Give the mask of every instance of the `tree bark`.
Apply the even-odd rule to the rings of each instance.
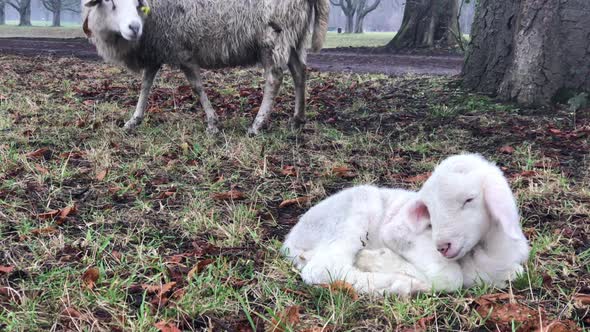
[[[396,35],[386,47],[390,49],[395,50],[410,48],[427,48],[436,47],[449,48],[457,46],[456,36],[459,32],[457,18],[459,4],[457,0],[407,0],[404,12],[404,17],[400,28]]]
[[[5,11],[6,5],[5,7],[5,2],[4,0],[0,0],[0,25],[5,25],[6,23],[6,18]]]
[[[22,0],[27,4],[23,6],[19,12],[20,17],[19,26],[31,26],[31,1],[29,0],[28,1]]]
[[[330,0],[331,4],[342,9],[344,16],[345,14],[346,20],[345,33],[352,33],[354,28],[354,18],[357,8],[357,0]]]
[[[560,1],[544,0],[480,0],[477,9],[472,34],[472,39],[463,69],[464,86],[473,90],[496,96],[503,100],[511,100],[525,106],[539,106],[548,105],[554,101],[562,101],[581,91],[590,91],[590,25],[587,20],[590,15],[590,0],[564,0]]]
[[[354,33],[364,33],[364,20],[367,15],[378,7],[382,0],[374,0],[373,4],[368,5],[368,0],[358,0],[356,22],[355,26]]]

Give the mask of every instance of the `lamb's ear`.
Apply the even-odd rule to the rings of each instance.
[[[101,3],[102,0],[92,0],[88,1],[85,5],[87,7],[92,7],[97,5]]]
[[[428,209],[426,205],[420,200],[418,199],[412,202],[411,202],[408,209],[409,223],[412,228],[413,232],[420,232],[424,230],[430,223],[430,214]]]
[[[522,239],[523,235],[519,222],[519,214],[515,199],[507,181],[499,170],[496,172],[490,172],[484,180],[483,189],[485,204],[491,217],[500,224],[506,234],[510,237],[517,240]]]

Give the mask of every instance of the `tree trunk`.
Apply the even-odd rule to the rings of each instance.
[[[19,11],[20,19],[19,26],[31,26],[31,1],[29,0],[21,0],[25,2],[21,6]]]
[[[54,27],[60,27],[61,23],[61,8],[57,8],[51,13],[53,14],[52,25]]]
[[[365,16],[363,15],[358,14],[356,18],[355,28],[354,29],[354,33],[363,33],[364,31],[363,24],[364,26],[364,20]]]
[[[457,46],[457,42],[456,37],[458,29],[457,15],[458,11],[458,0],[407,0],[404,12],[404,17],[400,28],[396,35],[386,47],[390,49],[398,49],[429,47],[437,47],[448,48]]]
[[[524,106],[538,106],[547,105],[554,101],[560,101],[582,91],[590,91],[590,25],[587,20],[590,15],[590,0],[580,0],[555,1],[547,0],[480,0],[477,9],[472,34],[472,40],[463,69],[464,85],[474,90],[496,96],[504,100],[513,100]]]
[[[353,15],[346,15],[346,20],[345,33],[351,33],[353,32],[354,24],[354,13],[351,14]]]
[[[5,9],[6,7],[4,0],[0,0],[0,25],[5,25],[6,23]]]

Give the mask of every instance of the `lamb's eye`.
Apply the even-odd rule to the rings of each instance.
[[[470,198],[468,199],[467,199],[464,201],[463,206],[464,207],[468,204],[472,202],[474,199],[475,198]]]

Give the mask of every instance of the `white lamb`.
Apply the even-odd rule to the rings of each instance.
[[[346,280],[361,292],[392,293],[403,295],[432,289],[439,290],[450,290],[459,288],[462,283],[461,270],[457,263],[445,259],[438,253],[432,241],[427,210],[423,204],[417,204],[417,193],[403,190],[378,188],[373,186],[360,186],[344,190],[324,200],[305,213],[287,236],[282,249],[283,253],[300,269],[303,280],[310,284],[328,283],[334,280]]]

